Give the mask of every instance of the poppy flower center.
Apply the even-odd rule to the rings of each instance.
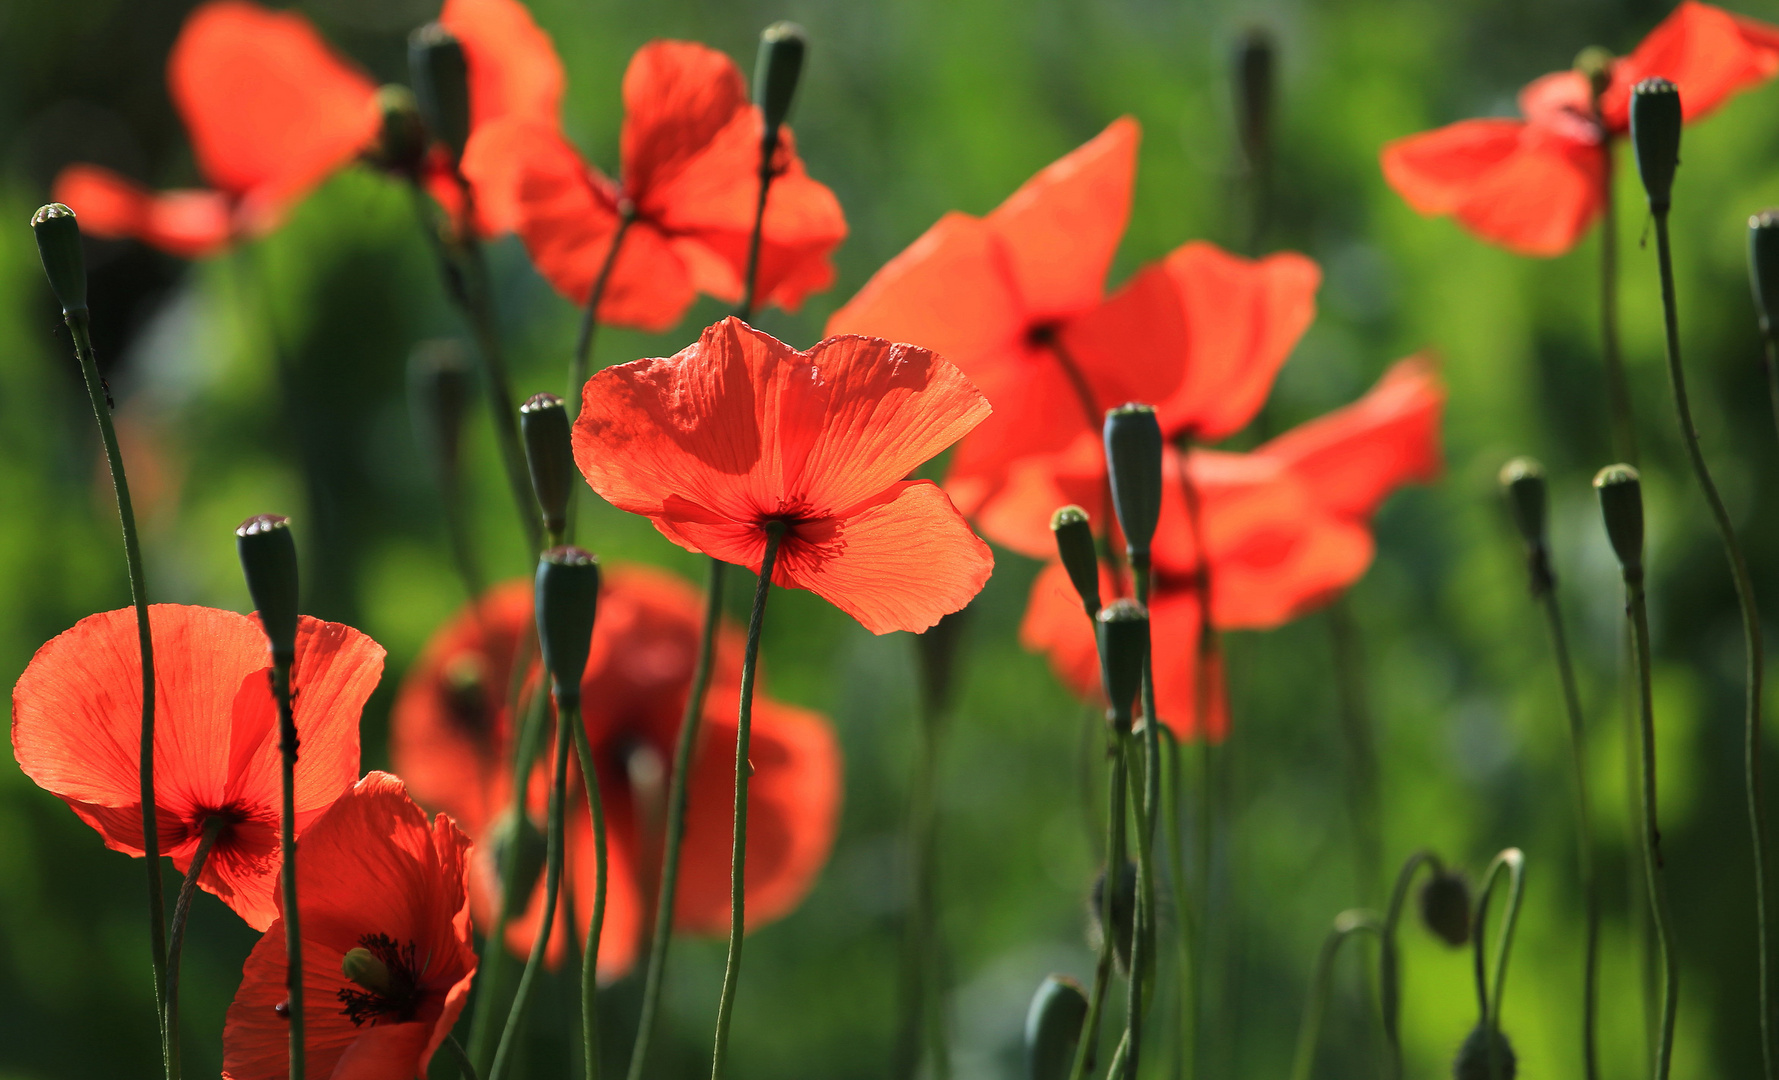
[[[1028,326],[1025,333],[1025,343],[1031,350],[1048,350],[1054,347],[1058,339],[1059,324],[1054,321],[1035,322]]]
[[[399,945],[386,934],[367,934],[359,938],[359,948],[350,951],[344,965],[357,986],[342,987],[337,992],[343,1013],[356,1026],[409,1022],[414,1018],[421,1000],[414,944],[410,942]]]
[[[465,731],[476,736],[485,736],[490,730],[493,720],[489,706],[486,678],[486,664],[478,653],[465,653],[450,661],[443,673],[443,691],[448,714],[453,721]]]

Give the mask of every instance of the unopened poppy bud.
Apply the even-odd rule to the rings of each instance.
[[[1128,972],[1133,934],[1137,873],[1135,863],[1127,859],[1122,864],[1112,891],[1109,922],[1114,958],[1120,972]],[[1107,874],[1102,870],[1094,882],[1091,900],[1094,933],[1102,942],[1108,932],[1106,885]]]
[[[1545,476],[1541,465],[1534,458],[1520,457],[1508,462],[1499,472],[1499,480],[1506,496],[1512,518],[1526,544],[1540,546],[1545,543],[1547,494]]]
[[[398,84],[387,84],[379,88],[376,99],[381,121],[379,141],[368,156],[373,163],[382,168],[401,175],[412,176],[417,173],[427,150],[427,133],[415,95],[409,88]]]
[[[1453,1072],[1455,1080],[1514,1080],[1517,1070],[1516,1057],[1506,1036],[1498,1030],[1480,1023],[1470,1033],[1463,1042],[1455,1062]]]
[[[52,290],[66,315],[84,317],[87,313],[87,285],[80,229],[74,211],[64,204],[52,203],[38,208],[31,220],[42,263]]]
[[[1674,177],[1678,166],[1683,116],[1679,88],[1667,79],[1651,78],[1637,83],[1632,89],[1629,113],[1631,136],[1638,168],[1652,214],[1663,215],[1669,210]]]
[[[540,393],[527,400],[520,408],[520,423],[533,490],[540,506],[546,531],[559,537],[566,527],[567,513],[573,482],[578,474],[574,463],[570,435],[570,423],[563,400],[554,394]]]
[[[437,461],[441,476],[456,478],[461,458],[462,434],[472,392],[470,361],[461,343],[455,339],[436,339],[417,346],[409,360],[411,404],[416,429],[424,441],[424,450]]]
[[[1644,523],[1639,473],[1633,466],[1619,464],[1600,469],[1593,482],[1598,493],[1607,534],[1627,579],[1641,576]]]
[[[1053,512],[1050,524],[1057,546],[1060,560],[1090,617],[1097,615],[1101,606],[1097,553],[1088,513],[1078,505],[1068,505]]]
[[[1769,337],[1779,336],[1779,210],[1769,209],[1751,217],[1749,221],[1749,270],[1754,299],[1762,332]]]
[[[514,895],[508,898],[508,910],[523,911],[527,909],[532,894],[545,868],[547,856],[547,836],[527,815],[515,807],[510,807],[495,823],[491,831],[491,847],[494,865],[500,880],[504,881],[509,862],[517,863],[512,867]]]
[[[559,700],[578,700],[595,619],[600,583],[599,566],[594,556],[578,547],[567,546],[548,549],[541,555],[536,578],[536,606],[540,650]]]
[[[1079,983],[1067,976],[1052,974],[1044,979],[1031,1001],[1025,1023],[1024,1037],[1028,1080],[1066,1080],[1070,1073],[1088,1008],[1088,1001]]]
[[[361,946],[347,950],[341,961],[341,969],[347,978],[366,990],[376,994],[389,995],[394,988],[389,967],[368,949]]]
[[[1439,867],[1418,891],[1417,904],[1421,920],[1428,930],[1447,944],[1455,948],[1467,944],[1470,934],[1471,908],[1471,895],[1467,880],[1460,874]]]
[[[1107,412],[1103,432],[1114,504],[1120,524],[1125,534],[1128,552],[1134,565],[1148,567],[1151,543],[1159,518],[1162,490],[1162,462],[1163,438],[1153,406],[1131,403]]]
[[[298,558],[288,517],[263,513],[247,519],[236,530],[238,552],[249,593],[269,642],[274,663],[288,663],[294,660],[298,617]]]
[[[1574,70],[1584,75],[1588,80],[1592,96],[1597,99],[1610,87],[1612,66],[1615,59],[1611,51],[1599,45],[1585,47],[1577,56],[1573,65]]]
[[[1243,34],[1236,48],[1235,78],[1237,125],[1246,164],[1252,170],[1266,163],[1270,153],[1272,104],[1274,94],[1275,44],[1271,32],[1261,27],[1253,27]]]
[[[806,33],[798,24],[780,20],[762,31],[754,75],[753,96],[764,117],[767,139],[775,139],[777,131],[788,115],[798,84],[806,50]]]
[[[1095,618],[1102,672],[1102,683],[1109,702],[1108,718],[1119,731],[1129,731],[1132,722],[1133,702],[1141,688],[1142,676],[1150,644],[1149,612],[1140,604],[1130,599],[1120,599],[1103,608]]]
[[[425,126],[449,147],[454,157],[460,157],[467,142],[470,128],[470,113],[467,64],[461,44],[441,23],[433,22],[417,28],[409,36],[409,64],[415,95]]]

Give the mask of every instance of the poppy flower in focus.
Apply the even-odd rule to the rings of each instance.
[[[668,780],[701,632],[703,599],[687,582],[660,570],[618,565],[606,573],[583,690],[584,716],[598,767],[608,833],[610,880],[598,967],[608,979],[629,970],[639,953],[660,870]],[[514,655],[532,623],[530,582],[510,582],[495,589],[439,632],[407,677],[394,709],[391,754],[423,804],[452,813],[473,834],[484,838],[470,879],[477,921],[492,924],[499,890],[492,832],[511,797],[512,735],[505,704]],[[746,911],[750,928],[781,918],[801,901],[828,855],[837,821],[841,768],[837,743],[819,716],[758,696],[751,744],[750,829]],[[707,713],[693,766],[675,926],[687,932],[723,932],[727,926],[735,718],[715,707]],[[571,912],[583,937],[597,884],[591,827],[583,793],[569,799],[566,857],[567,895],[548,958],[559,960]],[[719,636],[710,702],[726,702],[739,684],[742,643],[738,629],[725,622]],[[527,955],[541,920],[542,891],[528,884],[529,902],[510,922],[507,943],[516,955]],[[541,758],[527,792],[528,815],[541,828],[548,796]],[[578,763],[571,762],[571,785],[579,792]]]
[[[672,327],[700,292],[732,303],[740,300],[758,197],[763,118],[750,100],[742,73],[727,55],[694,42],[652,41],[637,52],[624,75],[620,176],[615,183],[583,160],[552,118],[512,115],[475,127],[461,167],[489,221],[517,230],[539,272],[567,299],[584,307],[626,214],[632,215],[597,311],[599,321],[657,331]],[[844,216],[830,189],[807,176],[788,129],[781,129],[763,225],[756,294],[761,300],[794,311],[806,296],[831,284],[834,274],[829,255],[846,235]]]
[[[246,0],[210,0],[189,15],[169,56],[167,76],[170,94],[188,133],[198,168],[209,188],[156,193],[109,170],[86,164],[69,166],[54,181],[54,199],[75,209],[84,232],[101,237],[134,237],[177,256],[194,257],[216,252],[242,236],[261,235],[276,227],[292,205],[376,140],[380,123],[372,81],[337,55],[300,13],[268,10]]]
[[[1468,120],[1388,143],[1380,155],[1386,181],[1422,215],[1450,215],[1478,237],[1523,255],[1554,257],[1570,250],[1604,209],[1607,165],[1612,142],[1628,133],[1630,88],[1646,78],[1663,77],[1679,85],[1686,121],[1705,115],[1733,95],[1779,74],[1779,28],[1732,14],[1714,6],[1686,0],[1629,55],[1611,62],[1596,112],[1588,76],[1580,71],[1554,72],[1530,83],[1519,96],[1522,119],[1492,118]]]
[[[188,869],[208,820],[221,817],[223,825],[198,881],[258,930],[272,923],[279,856],[277,834],[281,797],[276,705],[270,691],[268,646],[262,625],[252,617],[205,607],[159,604],[150,607],[156,677],[155,788],[159,848],[182,873]],[[129,608],[89,616],[39,649],[14,688],[13,748],[21,769],[99,832],[107,847],[133,855],[143,854],[138,768],[142,677],[134,610]],[[296,830],[301,833],[358,777],[360,711],[380,678],[385,650],[351,627],[304,617],[299,622],[293,679],[295,720],[302,749],[295,772]]]
[[[465,884],[470,841],[443,813],[430,822],[395,775],[372,771],[339,798],[305,835],[297,853],[298,900],[301,916],[305,1033],[310,1076],[401,1079],[425,1075],[428,1062],[451,1030],[467,1000],[476,965]],[[285,929],[281,918],[260,939],[245,962],[242,982],[228,1010],[223,1035],[223,1076],[228,1080],[275,1080],[290,1075]]]
[[[801,353],[733,317],[707,328],[698,341],[671,358],[643,360],[604,369],[587,382],[572,436],[576,461],[591,487],[616,507],[649,517],[660,532],[679,546],[759,571],[772,521],[787,525],[772,572],[775,585],[813,590],[877,633],[924,630],[973,599],[992,571],[992,556],[943,491],[929,481],[902,479],[983,421],[990,406],[957,368],[926,349],[858,336],[831,337]]]

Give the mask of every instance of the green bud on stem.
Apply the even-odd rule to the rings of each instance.
[[[1578,53],[1573,64],[1573,69],[1587,78],[1592,96],[1597,100],[1610,87],[1612,67],[1616,59],[1609,49],[1595,45],[1586,47]]]
[[[411,178],[417,176],[427,151],[428,136],[415,94],[408,87],[397,84],[386,84],[378,89],[376,99],[381,121],[378,143],[366,155],[374,165],[390,172]]]
[[[1638,168],[1646,193],[1651,212],[1659,216],[1667,213],[1671,205],[1672,186],[1678,165],[1683,117],[1679,87],[1666,79],[1652,78],[1637,83],[1632,89],[1629,113],[1631,136]]]
[[[1109,703],[1108,718],[1120,733],[1128,732],[1132,725],[1134,700],[1141,689],[1142,676],[1150,645],[1150,626],[1148,611],[1134,600],[1120,599],[1101,609],[1095,619],[1101,663],[1103,687]]]
[[[1066,976],[1051,974],[1042,981],[1028,1008],[1024,1034],[1028,1080],[1067,1080],[1088,1010],[1087,998],[1078,982]]]
[[[1125,534],[1128,553],[1134,566],[1145,569],[1149,565],[1150,547],[1159,517],[1162,492],[1162,464],[1163,438],[1153,406],[1131,403],[1108,411],[1104,422],[1103,435],[1114,505],[1121,526]]]
[[[1472,898],[1468,884],[1462,874],[1436,866],[1433,872],[1421,887],[1417,896],[1417,905],[1422,923],[1434,935],[1453,948],[1461,947],[1469,941],[1471,921]]]
[[[1752,290],[1762,332],[1769,338],[1779,336],[1779,209],[1768,209],[1749,218],[1749,271]]]
[[[1078,505],[1068,505],[1053,512],[1050,524],[1057,546],[1060,560],[1090,617],[1096,616],[1101,608],[1098,560],[1088,513]]]
[[[765,123],[765,137],[769,143],[776,140],[778,130],[788,116],[799,81],[806,51],[806,34],[802,27],[792,22],[779,21],[766,28],[761,35],[754,76],[753,91],[754,102],[761,109]]]
[[[64,204],[52,203],[38,208],[31,220],[43,267],[52,289],[66,316],[84,318],[87,314],[87,285],[81,236],[75,212]]]
[[[1454,1080],[1514,1080],[1517,1070],[1516,1056],[1509,1041],[1501,1031],[1485,1024],[1478,1024],[1468,1035],[1461,1046],[1453,1068]],[[1496,1060],[1491,1068],[1491,1055]],[[1493,1043],[1493,1055],[1489,1052]]]
[[[1237,44],[1235,60],[1235,79],[1237,126],[1246,166],[1251,170],[1262,166],[1270,155],[1275,73],[1276,48],[1272,33],[1261,27],[1252,27],[1243,34]]]
[[[1598,494],[1607,533],[1627,581],[1641,579],[1644,530],[1644,520],[1639,472],[1633,467],[1622,463],[1601,469],[1593,481]]]
[[[540,507],[546,532],[559,537],[565,529],[572,486],[577,476],[570,439],[570,423],[564,401],[554,394],[539,393],[527,400],[520,408],[520,424],[533,490]]]
[[[262,513],[247,519],[236,530],[238,552],[248,589],[269,642],[274,663],[288,664],[294,660],[298,618],[299,597],[298,558],[288,517]]]
[[[409,36],[409,62],[415,97],[426,127],[449,147],[454,159],[461,156],[470,133],[470,111],[467,64],[461,42],[440,23],[434,22],[417,28]]]
[[[559,701],[577,701],[590,647],[600,587],[600,573],[596,557],[578,547],[567,546],[548,549],[541,555],[536,576],[536,609],[540,651]]]

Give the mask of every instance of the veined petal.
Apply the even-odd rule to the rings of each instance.
[[[671,209],[663,201],[674,178],[696,158],[747,103],[746,83],[733,61],[721,52],[694,42],[658,40],[646,44],[632,58],[623,81],[625,116],[621,138],[622,186],[646,216],[655,217]]]

